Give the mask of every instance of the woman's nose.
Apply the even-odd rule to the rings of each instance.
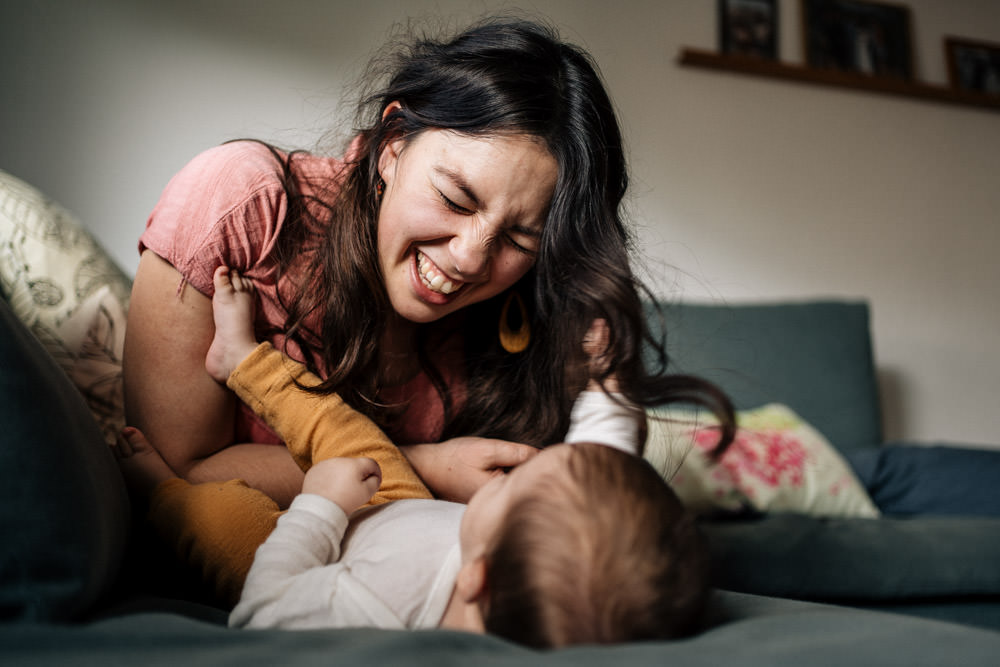
[[[489,262],[492,250],[490,241],[475,230],[467,230],[462,233],[456,234],[449,243],[449,247],[455,269],[464,281],[473,281],[484,278],[488,272]]]

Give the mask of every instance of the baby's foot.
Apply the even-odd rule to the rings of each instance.
[[[116,458],[130,494],[136,497],[148,497],[152,491],[160,482],[177,477],[176,473],[172,470],[159,453],[146,439],[138,429],[126,426],[119,435],[116,444],[111,447]]]
[[[257,346],[253,328],[254,306],[254,291],[252,283],[237,272],[224,266],[219,266],[214,275],[215,294],[212,300],[215,329],[215,335],[206,356],[205,365],[207,372],[217,381],[225,383],[233,371]]]

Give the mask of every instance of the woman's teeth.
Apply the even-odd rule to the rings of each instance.
[[[446,295],[455,292],[462,284],[456,284],[444,276],[434,265],[434,264],[418,251],[417,254],[418,270],[423,283],[432,290]]]

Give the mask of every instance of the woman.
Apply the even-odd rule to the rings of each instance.
[[[606,321],[608,338],[599,379],[617,377],[624,397],[640,406],[685,399],[707,404],[730,424],[728,403],[712,387],[692,378],[662,375],[667,357],[648,336],[636,280],[629,267],[630,238],[619,209],[628,182],[622,142],[612,104],[589,57],[534,22],[492,20],[471,28],[448,42],[420,41],[390,58],[386,82],[360,105],[361,129],[343,161],[302,154],[287,154],[254,142],[239,142],[208,151],[182,170],[168,185],[140,242],[141,257],[133,290],[125,352],[126,409],[129,423],[142,429],[177,474],[193,482],[242,478],[286,507],[301,487],[303,474],[272,434],[206,373],[203,363],[212,338],[211,275],[219,264],[232,267],[254,282],[260,298],[257,331],[326,380],[319,391],[335,392],[390,433],[436,496],[462,501],[499,470],[516,465],[565,433],[572,403],[592,373],[581,343],[596,318]],[[645,342],[657,353],[660,368],[648,373],[640,355]]]

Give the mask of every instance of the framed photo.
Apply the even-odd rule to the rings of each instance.
[[[910,11],[905,5],[857,0],[802,0],[803,31],[807,64],[815,68],[832,69],[872,76],[887,77],[909,80],[913,78],[913,66]]]
[[[945,37],[945,46],[950,84],[954,89],[1000,96],[1000,44],[953,37]]]
[[[725,54],[747,56],[776,60],[778,56],[778,9],[777,0],[718,0],[718,17],[720,51]]]

